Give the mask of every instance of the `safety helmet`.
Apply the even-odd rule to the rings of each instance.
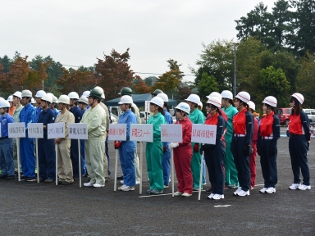
[[[211,97],[216,97],[220,99],[222,99],[222,97],[220,93],[216,92],[212,92],[212,94],[211,92],[209,96],[205,96],[209,99]]]
[[[269,105],[273,107],[276,107],[277,105],[277,99],[275,97],[271,96],[267,96],[263,101],[262,103],[264,103]]]
[[[23,97],[27,97],[31,98],[32,96],[32,92],[29,90],[23,90],[21,94],[22,99]]]
[[[32,96],[31,101],[31,103],[34,104],[36,103],[36,101]]]
[[[68,95],[69,98],[72,99],[79,99],[79,96],[77,92],[70,92]]]
[[[221,108],[221,105],[222,99],[216,96],[212,96],[208,98],[207,104],[211,104],[218,108]]]
[[[128,95],[125,95],[120,98],[120,102],[118,103],[119,105],[122,104],[132,104],[133,102],[133,101],[132,97]]]
[[[69,96],[65,95],[60,95],[59,100],[58,98],[58,103],[62,103],[68,105],[70,104],[70,100]]]
[[[52,100],[53,103],[54,101],[54,97],[53,93],[47,92],[49,93],[45,93],[50,96],[51,96]]]
[[[246,104],[248,104],[249,108],[253,110],[254,112],[255,110],[255,103],[251,101],[250,101]]]
[[[52,103],[52,99],[51,95],[47,94],[46,94],[40,99],[46,101],[50,103]]]
[[[151,94],[155,96],[157,96],[157,94],[162,93],[163,93],[163,91],[159,89],[155,89],[157,90],[154,90]]]
[[[97,88],[93,88],[90,93],[89,97],[98,98],[100,98],[101,100],[102,95],[102,91],[101,90]]]
[[[238,93],[235,97],[247,104],[250,100],[250,96],[248,92],[242,91]]]
[[[192,102],[196,104],[199,104],[200,100],[200,97],[196,94],[192,94],[190,95],[189,95],[187,99],[184,100],[191,102]]]
[[[185,112],[188,114],[190,113],[190,107],[188,103],[184,102],[181,102],[174,108]]]
[[[233,100],[233,95],[231,91],[227,90],[223,90],[221,93],[222,98],[225,98]]]
[[[79,103],[83,103],[88,104],[88,98],[86,96],[82,95],[79,99],[78,101]]]
[[[10,106],[9,102],[6,100],[0,100],[0,108],[9,108]]]
[[[93,89],[96,89],[100,91],[101,93],[101,98],[104,99],[105,99],[105,96],[103,88],[102,88],[98,86],[97,86]]]
[[[304,96],[300,93],[295,93],[291,95],[292,97],[296,98],[299,103],[302,104],[304,103]]]
[[[128,87],[123,87],[118,94],[119,95],[124,96],[122,95],[127,95],[131,96],[132,94],[132,89]]]
[[[8,102],[13,102],[13,95],[10,95],[7,99]]]
[[[169,100],[167,94],[163,93],[159,93],[158,95],[157,93],[157,97],[163,98],[161,99],[165,102],[168,102]]]
[[[82,95],[88,98],[90,93],[90,91],[84,91]]]
[[[152,103],[162,108],[163,108],[164,102],[162,99],[163,98],[157,97],[153,97],[150,102],[151,103]]]
[[[47,93],[43,90],[39,90],[39,92],[38,90],[35,96],[35,97],[40,98],[41,98]]]
[[[198,105],[199,106],[200,106],[202,110],[203,108],[203,103],[200,101]]]
[[[58,103],[58,100],[56,96],[53,96],[53,103]]]
[[[21,95],[23,94],[19,91],[17,91],[12,95],[21,99],[23,97]]]

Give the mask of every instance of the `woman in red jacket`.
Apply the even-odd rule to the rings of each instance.
[[[176,124],[182,124],[182,134],[183,138],[182,143],[170,143],[170,148],[174,149],[174,161],[177,179],[178,181],[178,191],[173,195],[178,196],[189,197],[192,195],[193,185],[193,180],[191,168],[192,151],[191,140],[192,127],[192,123],[187,116],[190,112],[190,107],[186,102],[182,102],[177,105],[176,110],[176,116],[177,120]]]

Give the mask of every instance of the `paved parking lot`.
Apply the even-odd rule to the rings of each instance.
[[[288,149],[288,137],[279,139],[278,148],[278,177],[277,194],[260,194],[259,190],[262,185],[262,176],[258,156],[257,161],[257,185],[249,197],[244,198],[233,196],[233,190],[225,190],[225,200],[218,201],[206,200],[207,194],[203,192],[200,201],[197,200],[199,194],[195,193],[190,198],[178,197],[173,198],[169,195],[146,197],[146,194],[139,195],[138,186],[134,192],[113,192],[113,178],[101,189],[83,187],[79,188],[78,182],[68,186],[39,183],[30,183],[4,180],[0,181],[0,223],[1,235],[209,235],[213,234],[224,235],[315,235],[315,187],[308,191],[294,191],[287,189],[293,180]],[[315,144],[311,143],[309,155],[309,162],[312,184],[315,180]],[[114,154],[113,143],[110,141],[111,167],[113,177],[114,163]],[[148,182],[144,180],[143,187],[144,193],[148,186]],[[147,179],[146,169],[144,164],[144,179]],[[172,189],[168,189],[165,193],[170,193]]]

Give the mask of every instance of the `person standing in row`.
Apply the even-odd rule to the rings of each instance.
[[[21,111],[23,107],[23,105],[21,105],[21,101],[22,97],[21,98],[21,93],[20,91],[16,91],[13,95],[13,103],[16,108],[14,111],[13,116],[14,122],[16,123],[20,122],[19,116]],[[13,153],[15,166],[15,170],[19,169],[18,168],[17,157],[17,143],[18,139],[13,139],[14,144],[13,145]]]
[[[238,173],[238,178],[240,186],[238,188],[234,193],[235,196],[240,196],[242,197],[250,195],[250,169],[249,165],[250,163],[249,158],[251,151],[251,147],[253,128],[253,117],[248,110],[248,103],[250,100],[250,95],[246,92],[242,91],[237,94],[234,100],[234,105],[239,111],[233,118],[233,136],[231,145],[231,149],[233,154],[235,163]]]
[[[224,131],[225,133],[226,123],[224,119],[221,115],[221,111],[220,111],[222,99],[221,98],[215,97],[209,97],[207,103],[206,107],[207,113],[211,115],[206,119],[205,124],[210,125],[216,125],[216,144],[204,144],[201,149],[201,152],[204,152],[205,158],[206,163],[208,168],[209,180],[212,187],[212,191],[208,198],[209,199],[217,200],[224,199],[224,173],[223,166],[225,155],[225,149],[223,140]]]
[[[260,157],[260,161],[264,180],[264,187],[260,191],[260,193],[267,193],[271,194],[276,192],[275,186],[277,183],[277,141],[280,137],[280,121],[278,117],[274,114],[274,110],[277,105],[277,99],[272,96],[267,96],[263,101],[263,113],[267,115],[263,117],[260,122],[258,134],[259,134],[258,142],[257,146]]]
[[[84,141],[82,138],[80,141],[81,161],[83,162],[81,163],[82,167],[82,175],[85,176],[87,175],[85,160],[85,154]],[[78,107],[81,109],[82,115],[83,118],[83,115],[87,109],[88,105],[88,98],[86,96],[83,95],[79,98],[78,103]],[[88,93],[89,95],[89,92]]]
[[[166,123],[164,116],[163,104],[164,104],[163,100],[159,97],[153,97],[150,102],[150,112],[154,114],[149,118],[148,123],[153,125],[153,142],[148,142],[146,145],[146,158],[148,175],[149,179],[150,187],[146,192],[148,194],[159,194],[163,193],[164,186],[163,181],[162,155],[161,129],[161,125]]]
[[[55,123],[64,122],[65,124],[65,138],[57,138],[53,141],[57,144],[58,172],[58,182],[66,185],[74,183],[73,174],[72,162],[70,156],[70,151],[71,141],[68,137],[68,124],[71,123],[75,123],[75,119],[74,116],[68,109],[70,102],[70,98],[66,95],[61,95],[58,100],[58,108],[60,111],[56,118]]]
[[[170,143],[170,147],[174,152],[174,162],[177,180],[178,180],[178,186],[177,184],[178,190],[174,194],[174,196],[190,197],[192,194],[193,186],[192,188],[193,182],[191,168],[192,149],[191,146],[192,123],[189,119],[188,116],[190,112],[190,106],[184,102],[180,102],[176,107],[176,116],[177,120],[176,124],[182,125],[182,143]]]
[[[200,185],[199,183],[200,179],[200,172],[201,158],[202,156],[200,152],[200,147],[199,143],[194,143],[193,141],[192,146],[193,155],[192,157],[191,166],[193,178],[193,190],[198,190]],[[189,118],[193,124],[204,124],[205,117],[204,116],[202,112],[198,109],[198,105],[200,102],[200,98],[199,96],[195,94],[191,94],[187,99],[185,99],[190,106],[191,111],[189,115]]]
[[[35,103],[36,119],[34,122],[34,123],[38,123],[38,119],[39,115],[42,111],[41,103],[41,99],[45,94],[46,96],[46,92],[43,90],[39,90],[35,95],[36,105]]]
[[[16,108],[14,105],[13,100],[13,95],[11,95],[7,98],[7,102],[8,101],[10,105],[9,109],[7,113],[12,117]]]
[[[297,189],[302,190],[307,190],[311,189],[310,180],[310,176],[308,164],[307,153],[309,149],[310,140],[310,136],[309,121],[308,117],[302,109],[302,105],[304,101],[304,96],[299,93],[294,93],[290,99],[290,105],[292,108],[291,114],[289,118],[290,119],[289,128],[289,132],[290,136],[289,141],[289,149],[294,180],[292,184],[288,189],[295,190]],[[303,178],[303,182],[304,183],[300,184],[300,172],[302,172]]]

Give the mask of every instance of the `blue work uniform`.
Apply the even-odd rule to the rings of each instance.
[[[73,169],[73,174],[75,178],[79,178],[79,156],[80,156],[81,160],[81,163],[83,163],[83,158],[81,155],[79,155],[78,146],[78,141],[75,139],[71,139],[71,146],[70,155],[72,163]],[[83,115],[81,110],[78,106],[74,106],[68,111],[72,112],[75,118],[75,123],[80,123],[81,119]],[[83,168],[81,171],[82,171],[83,174]]]
[[[1,176],[5,177],[6,176],[14,176],[14,168],[13,147],[13,140],[12,138],[8,138],[8,123],[14,123],[14,119],[9,114],[5,114],[2,116],[0,116],[1,127],[0,148],[0,154],[1,172]]]
[[[52,110],[54,114],[54,118],[56,119],[57,115],[61,112],[57,109],[55,108]]]
[[[167,186],[169,185],[170,173],[170,161],[171,155],[169,146],[169,142],[163,142],[163,155],[162,159],[163,175],[164,185]],[[166,122],[166,124],[173,124],[173,120],[171,115],[170,114],[167,110],[168,109],[164,109],[164,115]]]
[[[20,122],[25,122],[25,126],[26,130],[25,129],[26,137],[24,138],[20,138],[20,157],[22,168],[23,175],[27,178],[35,178],[35,165],[34,144],[34,138],[28,138],[28,123],[35,123],[36,121],[36,110],[30,103],[26,105],[22,108],[22,109],[19,116]]]
[[[39,175],[41,180],[47,180],[45,179],[55,180],[56,176],[56,157],[54,145],[54,139],[47,139],[47,132],[48,124],[54,123],[55,121],[54,111],[49,108],[45,110],[43,109],[38,118],[38,123],[42,123],[47,127],[43,129],[43,138],[39,138],[38,141],[38,149],[39,171]]]
[[[134,163],[134,155],[136,147],[136,142],[134,141],[130,141],[130,124],[137,124],[137,122],[135,114],[129,109],[120,115],[119,118],[118,123],[121,124],[127,124],[126,137],[126,141],[121,141],[121,145],[119,149],[120,159],[121,166],[124,178],[124,184],[127,186],[135,186],[136,184],[135,166]]]
[[[36,113],[35,112],[36,115],[36,120],[32,123],[38,123],[39,114],[42,112],[43,108],[39,106],[35,108],[36,110],[35,109]]]

